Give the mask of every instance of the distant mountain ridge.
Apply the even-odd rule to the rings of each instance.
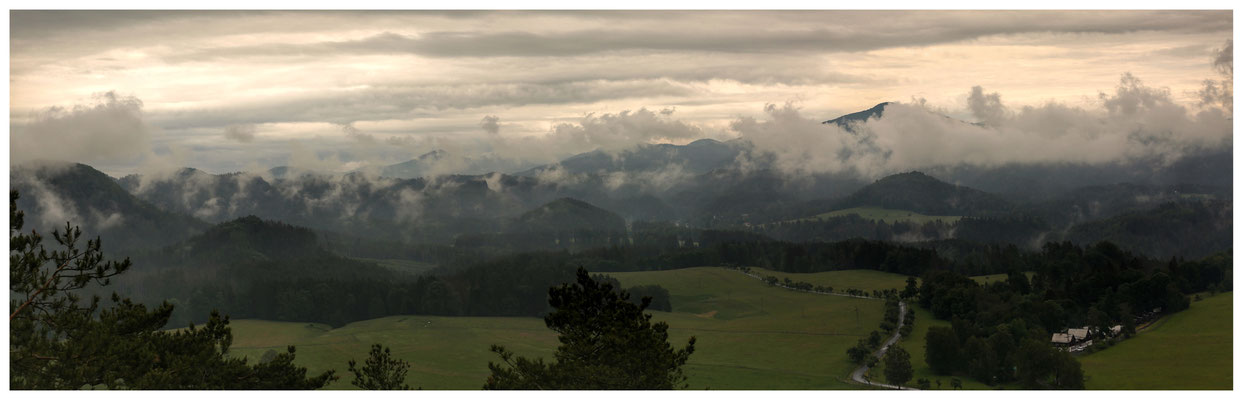
[[[701,139],[684,145],[664,144],[643,144],[634,148],[613,153],[598,150],[579,154],[565,159],[557,163],[541,166],[517,173],[522,176],[534,176],[546,171],[557,169],[573,174],[581,174],[617,172],[639,172],[663,170],[673,167],[690,174],[703,174],[717,169],[729,167],[742,151],[746,149],[746,143],[737,140],[722,142],[712,139]]]
[[[11,189],[19,192],[18,208],[26,213],[24,230],[35,229],[49,237],[53,229],[64,229],[66,222],[79,227],[90,237],[101,236],[106,252],[117,252],[162,246],[184,239],[207,228],[208,224],[195,218],[163,209],[134,196],[111,177],[87,165],[78,163],[40,162],[12,166],[10,173]]]
[[[479,157],[469,157],[452,154],[444,150],[433,150],[408,161],[384,166],[378,169],[380,177],[403,179],[425,178],[448,173],[466,175],[481,175],[493,173],[513,174],[534,167],[535,163],[487,155]]]
[[[1125,249],[1160,258],[1181,257],[1192,259],[1203,257],[1219,252],[1231,250],[1233,246],[1232,203],[1220,200],[1202,200],[1164,203],[1154,208],[1128,212],[1105,219],[1095,220],[1076,225],[1065,234],[1065,239],[1080,244],[1089,244],[1104,240],[1112,242]]]

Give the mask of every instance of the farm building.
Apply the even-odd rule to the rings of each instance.
[[[1052,333],[1051,343],[1058,346],[1066,346],[1072,344],[1072,338],[1069,334],[1065,333]]]

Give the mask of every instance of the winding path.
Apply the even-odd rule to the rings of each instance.
[[[898,324],[894,331],[893,335],[877,350],[872,354],[879,360],[883,359],[884,354],[888,351],[889,347],[897,341],[900,337],[900,332],[905,322],[906,306],[905,301],[899,301],[899,309]],[[912,390],[920,390],[912,387],[900,387],[878,382],[871,382],[863,378],[864,374],[870,369],[867,365],[860,365],[851,375],[852,380],[861,384],[891,389]],[[866,299],[878,299],[873,297],[858,296],[840,293],[833,293],[803,290],[787,286],[777,282],[776,286],[795,291],[817,294],[828,295]],[[758,280],[764,280],[757,274],[753,274],[739,270],[737,271]]]
[[[890,346],[896,342],[900,336],[900,331],[905,321],[906,305],[904,301],[899,301],[899,314],[898,318],[899,322],[892,336],[877,350],[872,354],[879,360],[883,359],[884,355],[888,350]],[[860,365],[851,375],[852,380],[862,384],[892,389],[911,390],[919,390],[912,387],[900,387],[878,382],[871,382],[863,378],[864,374],[871,368],[866,365]]]

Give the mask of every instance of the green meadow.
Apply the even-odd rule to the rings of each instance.
[[[436,265],[417,261],[401,259],[382,259],[360,258],[354,258],[363,261],[374,262],[380,266],[395,272],[413,275],[420,275],[436,268]]]
[[[924,224],[929,222],[938,221],[948,224],[957,222],[962,216],[933,216],[925,215],[911,211],[903,210],[888,209],[876,207],[855,207],[846,209],[832,211],[803,219],[806,220],[822,220],[854,214],[868,220],[883,221],[888,223],[901,222],[909,222],[917,224]]]
[[[652,312],[654,319],[670,324],[670,342],[676,347],[684,346],[689,336],[697,337],[696,350],[685,368],[690,389],[851,389],[860,387],[846,382],[851,366],[844,351],[879,325],[883,306],[881,301],[795,292],[769,286],[731,269],[703,267],[671,271],[610,273],[625,286],[659,284],[670,291],[674,312]],[[289,344],[297,346],[297,362],[313,372],[335,369],[342,378],[329,387],[349,390],[351,376],[346,370],[348,359],[365,360],[370,344],[381,343],[391,347],[395,356],[412,363],[406,383],[426,389],[480,389],[488,375],[487,362],[499,360],[488,349],[491,344],[503,345],[520,355],[550,357],[557,345],[556,336],[537,318],[395,316],[353,323],[336,329],[316,324],[239,320],[232,323],[235,339],[231,352],[256,360],[268,349],[282,350]]]
[[[1003,273],[1004,274],[994,274],[986,275],[970,276],[969,278],[980,284],[985,284],[989,283],[1002,282],[1006,281],[1008,279],[1008,275]],[[1023,272],[1029,280],[1035,276],[1035,272]]]
[[[1164,390],[1201,389],[1230,390],[1232,386],[1232,293],[1221,293],[1190,304],[1190,309],[1169,316],[1133,337],[1107,349],[1081,357],[1080,361],[1087,377],[1086,388],[1091,389],[1160,389]]]
[[[871,270],[846,270],[810,273],[790,273],[758,268],[752,268],[752,273],[762,276],[774,276],[781,280],[788,278],[796,282],[800,281],[833,288],[835,292],[841,292],[850,288],[863,290],[870,293],[872,290],[899,289],[905,288],[907,276],[898,274]]]

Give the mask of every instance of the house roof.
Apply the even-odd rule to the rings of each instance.
[[[1072,339],[1071,335],[1064,333],[1052,333],[1051,343],[1058,343],[1067,344],[1071,343]]]
[[[1074,337],[1078,339],[1086,338],[1088,335],[1088,329],[1068,329],[1067,334]]]

